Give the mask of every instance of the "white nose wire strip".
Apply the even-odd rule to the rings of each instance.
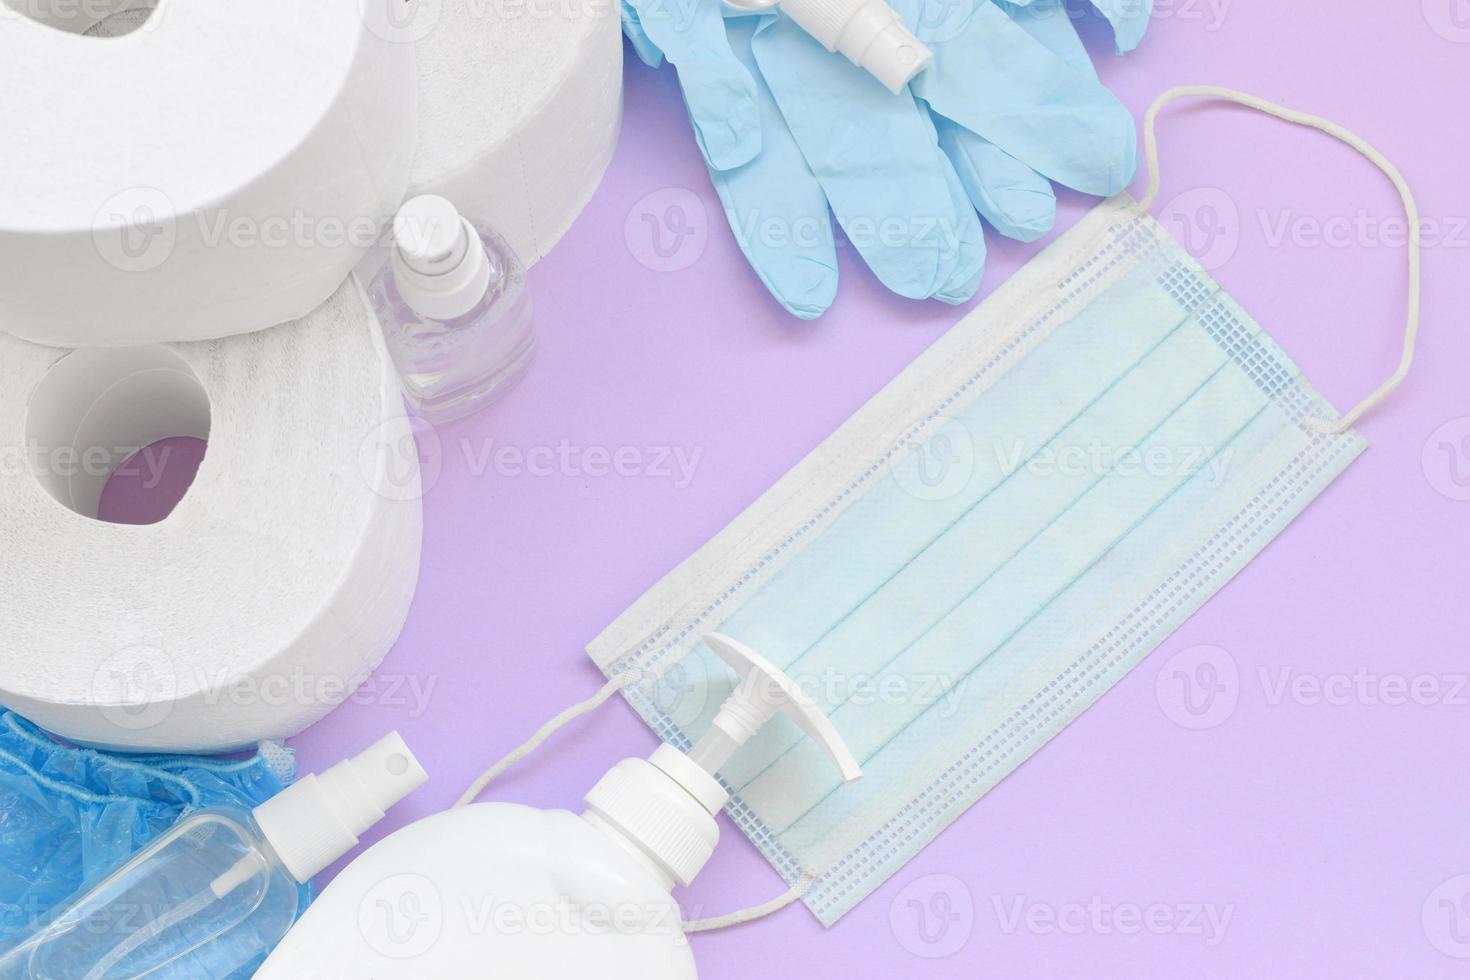
[[[572,721],[594,711],[629,684],[639,679],[639,673],[629,673],[612,678],[593,696],[566,709],[547,722],[522,744],[503,757],[474,780],[451,808],[458,808],[470,804],[496,779],[512,766],[533,752],[557,731]],[[689,933],[716,930],[766,917],[799,901],[815,880],[815,875],[806,872],[794,886],[768,902],[720,916],[686,921],[682,931]]]
[[[1177,100],[1196,97],[1223,99],[1295,124],[1316,129],[1350,146],[1380,169],[1392,182],[1400,196],[1409,222],[1408,259],[1408,304],[1402,354],[1398,367],[1388,379],[1337,421],[1310,416],[1302,420],[1304,427],[1330,435],[1345,432],[1365,413],[1378,404],[1400,384],[1409,371],[1414,355],[1421,309],[1421,267],[1420,216],[1413,194],[1398,169],[1380,152],[1365,140],[1343,127],[1321,118],[1289,109],[1252,95],[1224,87],[1200,85],[1175,87],[1162,94],[1152,105],[1145,116],[1144,133],[1149,182],[1141,207],[1148,210],[1158,195],[1161,180],[1156,133],[1156,118],[1166,105]]]

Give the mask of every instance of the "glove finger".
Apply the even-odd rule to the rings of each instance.
[[[630,0],[644,35],[675,65],[697,141],[710,167],[723,170],[745,164],[761,150],[760,116],[754,78],[731,50],[719,4],[710,0]]]
[[[1154,0],[1091,0],[1091,4],[1108,20],[1114,32],[1118,54],[1125,54],[1135,48],[1145,34],[1152,12]],[[1048,0],[997,0],[1003,7],[1034,8],[1048,6]],[[1064,14],[1066,8],[1059,2]],[[1067,19],[1071,20],[1071,15],[1067,13]]]
[[[1075,70],[988,0],[979,0],[967,24],[945,37],[923,38],[935,50],[934,62],[911,83],[912,90],[937,112],[980,135],[1036,171],[1067,186],[1104,197],[1118,193],[1132,180],[1137,164],[1136,132],[1130,112],[1098,80]]]
[[[1095,80],[1097,76],[1095,67],[1081,39],[1064,0],[1032,0],[1024,4],[1009,3],[1004,0],[995,0],[996,4],[1034,39],[1050,50],[1075,70]]]
[[[882,283],[893,292],[909,298],[929,298],[948,280],[954,254],[946,258],[941,229],[958,227],[958,216],[943,174],[927,114],[907,92],[894,96],[878,81],[840,57],[831,54],[784,15],[761,23],[752,42],[755,58],[789,128],[847,236]]]
[[[1051,182],[983,138],[942,117],[936,120],[941,147],[947,155],[974,207],[1003,236],[1024,242],[1032,242],[1052,229],[1056,215],[1056,198]]]
[[[933,294],[933,298],[952,305],[963,303],[972,298],[978,290],[985,270],[987,252],[983,229],[959,176],[942,150],[936,149],[943,166],[947,186],[959,221],[952,227],[943,230],[945,246],[953,253],[954,258],[947,278]]]
[[[978,290],[984,272],[987,254],[983,229],[963,184],[948,156],[939,147],[938,120],[929,113],[926,106],[921,105],[930,141],[936,145],[935,153],[954,209],[954,221],[939,228],[944,249],[942,256],[942,277],[932,297],[948,304],[955,305],[968,301]]]
[[[755,19],[745,18],[729,23],[729,40],[736,57],[749,69],[756,82],[764,139],[760,155],[739,168],[709,171],[740,249],[773,297],[792,314],[809,320],[826,311],[834,300],[838,281],[837,257],[827,199],[793,139],[768,88],[763,82],[751,51],[751,38],[756,29]]]
[[[1092,5],[1108,20],[1113,29],[1118,54],[1124,54],[1136,48],[1146,32],[1153,10],[1153,0],[1091,0]]]
[[[663,63],[663,53],[648,36],[638,18],[637,12],[627,0],[622,0],[620,7],[620,15],[622,30],[640,60],[646,65],[652,68],[657,68]]]

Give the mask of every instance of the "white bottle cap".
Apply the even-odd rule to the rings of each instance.
[[[765,10],[779,2],[782,11],[830,52],[841,52],[853,63],[865,69],[895,94],[932,63],[933,52],[904,26],[896,11],[884,0],[724,0],[731,7],[749,11]]]
[[[421,195],[400,206],[393,223],[394,246],[391,262],[398,290],[405,302],[421,317],[442,322],[467,314],[481,301],[490,285],[491,265],[478,233],[447,199],[434,195]]]
[[[688,885],[708,861],[719,839],[714,817],[730,798],[714,774],[754,733],[779,712],[785,713],[826,750],[846,782],[855,782],[862,774],[858,763],[825,713],[781,670],[746,645],[720,634],[709,634],[705,642],[742,678],[701,741],[687,754],[662,744],[649,760],[625,759],[601,779],[585,797],[590,810],[631,839],[681,884]]]
[[[608,823],[633,842],[662,869],[669,879],[687,886],[709,860],[718,841],[719,831],[711,812],[665,772],[646,759],[629,758],[621,761],[601,778],[584,799],[590,812]],[[709,777],[705,777],[726,800],[723,788]]]
[[[882,28],[863,52],[854,61],[869,72],[896,95],[917,75],[933,62],[933,53],[926,45],[904,27],[900,21],[895,19]]]
[[[855,10],[842,29],[835,46],[855,64],[868,71],[896,95],[920,72],[927,68],[933,59],[933,52],[905,27],[895,11],[882,0],[870,0]]]
[[[258,825],[293,877],[302,884],[357,845],[359,836],[384,817],[385,811],[423,783],[428,776],[395,730],[353,758],[339,763],[319,775],[306,775],[252,811]]]

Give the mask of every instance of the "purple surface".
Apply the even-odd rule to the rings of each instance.
[[[169,515],[186,494],[195,477],[207,446],[206,441],[193,437],[169,437],[145,447],[123,461],[109,477],[99,501],[98,519],[120,524],[143,525],[158,523]]]
[[[1109,56],[1105,31],[1087,32],[1105,79],[1140,117],[1152,97],[1174,83],[1232,84],[1338,121],[1363,134],[1403,167],[1426,218],[1424,335],[1415,371],[1397,396],[1360,426],[1373,445],[1283,536],[1100,703],[969,812],[918,858],[829,932],[798,907],[757,925],[694,939],[703,978],[1008,977],[1464,976],[1470,945],[1470,861],[1467,784],[1470,480],[1469,200],[1463,166],[1470,150],[1461,97],[1470,83],[1470,10],[1464,0],[1284,4],[1164,0],[1141,50],[1124,60]],[[735,248],[692,142],[672,74],[628,66],[625,134],[606,182],[570,234],[533,272],[542,348],[529,380],[499,407],[438,433],[419,592],[406,631],[367,690],[294,742],[305,771],[323,767],[396,725],[431,771],[431,783],[397,808],[373,837],[448,805],[481,768],[602,681],[581,647],[645,589],[719,529],[959,318],[963,310],[891,298],[847,255],[837,306],[817,323],[795,322],[767,299]],[[1386,376],[1397,355],[1405,297],[1398,201],[1375,170],[1329,139],[1214,105],[1170,111],[1164,123],[1164,195],[1219,278],[1341,408]],[[542,807],[576,807],[584,790],[619,757],[650,752],[654,738],[619,700],[560,735],[489,794]],[[770,898],[784,885],[729,824],[720,852],[685,899],[706,915]],[[1181,701],[1176,672],[1210,658],[1225,686],[1214,703]],[[695,231],[666,259],[652,250],[649,224],[681,202]],[[986,292],[1038,250],[993,239]],[[1067,227],[1094,201],[1066,195],[1058,227]],[[688,480],[663,465],[676,452],[695,462]],[[616,472],[598,456],[624,450]]]

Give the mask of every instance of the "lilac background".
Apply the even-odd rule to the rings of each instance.
[[[1164,0],[1141,50],[1120,61],[1097,24],[1085,30],[1105,80],[1138,115],[1170,84],[1230,84],[1333,119],[1366,136],[1404,169],[1426,218],[1424,325],[1417,366],[1401,392],[1360,426],[1373,447],[1245,571],[1113,691],[829,932],[798,907],[758,925],[694,939],[702,977],[1012,977],[1463,976],[1469,965],[1470,861],[1467,784],[1470,480],[1470,362],[1465,93],[1470,82],[1470,4],[1463,0],[1253,2]],[[709,538],[960,317],[965,310],[893,299],[847,254],[837,305],[817,323],[797,323],[767,299],[734,245],[691,139],[673,75],[629,64],[623,141],[601,190],[566,239],[532,272],[543,347],[530,377],[505,403],[426,442],[430,472],[422,578],[409,624],[370,689],[294,741],[304,771],[322,768],[396,725],[432,773],[431,783],[393,811],[373,837],[448,805],[480,769],[602,681],[581,648],[650,584]],[[1317,135],[1216,105],[1175,109],[1164,117],[1162,216],[1342,409],[1386,376],[1396,358],[1405,298],[1399,203],[1386,182],[1347,149]],[[583,792],[619,757],[650,752],[654,738],[620,700],[565,732],[491,791],[490,798],[575,809]],[[722,848],[685,901],[699,915],[766,900],[785,886],[728,822]],[[638,475],[610,475],[579,457],[536,476],[495,452],[626,447]],[[652,251],[649,225],[680,204],[696,232],[666,261]],[[993,239],[985,293],[1038,250]],[[664,448],[699,456],[688,485],[657,467]],[[1181,685],[1208,659],[1223,687],[1213,702]],[[1057,225],[1068,228],[1094,201],[1067,195]],[[1347,233],[1332,244],[1314,240],[1313,228]],[[1314,696],[1313,681],[1348,687]]]

